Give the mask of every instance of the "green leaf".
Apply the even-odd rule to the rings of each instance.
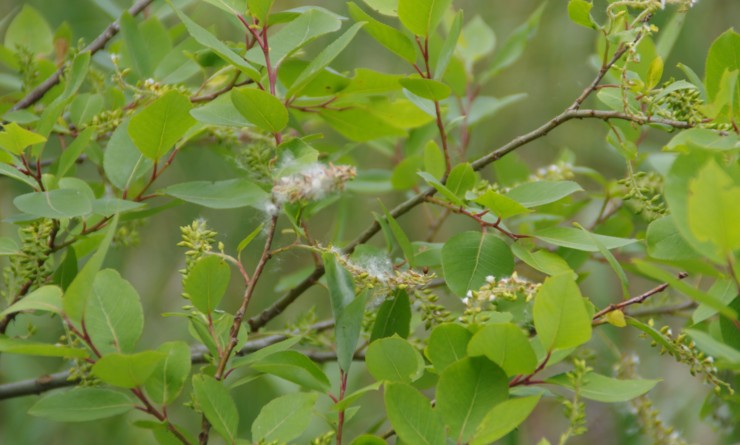
[[[508,106],[524,100],[528,94],[520,93],[498,98],[487,96],[478,96],[472,104],[467,115],[468,125],[472,127],[476,126],[483,121],[492,117]],[[527,168],[527,175],[524,179],[525,181],[529,175],[529,171]]]
[[[15,354],[30,355],[48,357],[58,357],[82,359],[89,357],[87,351],[83,349],[78,349],[58,344],[54,344],[35,342],[22,339],[10,338],[0,335],[0,352],[11,354]]]
[[[285,59],[320,36],[339,30],[342,25],[339,17],[323,9],[314,8],[307,11],[302,12],[299,17],[287,24],[279,31],[270,37],[270,59],[273,67],[279,67]],[[265,66],[264,55],[261,48],[255,47],[247,52],[246,56],[247,60]]]
[[[149,46],[152,42],[147,42],[135,19],[128,11],[124,11],[120,18],[120,23],[121,33],[125,42],[125,48],[130,59],[131,64],[135,72],[142,78],[147,78],[152,75],[154,68],[154,62],[151,58],[151,54]]]
[[[120,276],[118,272],[112,269],[105,269],[96,274],[93,284],[93,291],[87,302],[87,307],[84,318],[86,328],[92,341],[101,354],[116,352],[129,353],[133,351],[143,331],[144,317],[139,295],[134,287],[127,281]]]
[[[230,268],[226,261],[220,257],[213,255],[207,255],[199,259],[192,267],[183,281],[183,290],[192,303],[197,309],[206,314],[210,314],[216,309],[227,290],[230,282]]]
[[[462,199],[461,199],[454,193],[437,179],[432,175],[426,172],[418,172],[417,174],[422,177],[425,181],[448,199],[452,203],[459,206],[463,206],[465,205]]]
[[[707,96],[707,103],[714,103],[721,88],[721,80],[726,71],[730,72],[740,70],[740,35],[731,28],[717,38],[712,44],[707,55],[705,70],[705,77],[704,84],[706,88]],[[740,82],[735,84],[731,100],[735,105],[735,110],[740,109]]]
[[[734,364],[740,364],[740,351],[725,343],[714,338],[709,333],[693,329],[685,329],[684,332],[688,333],[696,343],[699,349],[713,358],[718,358],[726,360]]]
[[[706,165],[702,167],[697,176],[689,182],[688,211],[688,221],[691,232],[700,242],[708,242],[715,246],[720,257],[724,257],[734,250],[740,248],[740,232],[733,222],[740,220],[740,206],[737,205],[740,200],[740,187],[714,160],[710,160]]]
[[[417,96],[434,101],[439,101],[445,99],[450,95],[451,91],[450,87],[439,81],[431,79],[426,79],[415,77],[410,77],[408,78],[404,78],[399,81],[402,86]]]
[[[597,29],[598,27],[591,15],[590,12],[593,6],[590,1],[582,0],[570,0],[567,6],[569,18],[575,23],[588,28]]]
[[[346,410],[354,404],[358,400],[363,396],[369,392],[376,391],[382,386],[383,382],[375,382],[346,395],[343,399],[334,404],[330,409],[335,412]]]
[[[92,387],[80,387],[68,391],[51,393],[39,400],[29,409],[28,413],[34,416],[41,417],[56,421],[69,422],[76,422],[89,421],[106,418],[121,414],[133,409],[135,405],[129,396],[119,392],[107,389]]]
[[[123,213],[142,208],[146,204],[139,202],[137,202],[110,197],[106,197],[97,199],[92,202],[92,213],[107,217],[119,213]]]
[[[490,323],[474,334],[467,347],[467,351],[470,356],[477,356],[484,355],[503,369],[508,376],[532,373],[537,366],[537,358],[534,351],[530,345],[527,335],[517,326],[511,323]]]
[[[351,365],[362,329],[367,295],[369,291],[364,291],[359,295],[341,311],[340,315],[337,317],[335,327],[336,343],[337,361],[342,370],[348,372]]]
[[[349,445],[385,445],[386,441],[382,439],[382,438],[378,436],[374,436],[366,434],[356,437]]]
[[[351,274],[342,266],[334,255],[330,254],[324,254],[322,258],[326,271],[326,278],[328,287],[332,310],[335,320],[337,319],[346,306],[348,306],[355,298],[354,283]]]
[[[476,231],[469,231],[456,234],[447,241],[442,250],[442,263],[445,279],[450,289],[458,296],[463,296],[470,290],[477,290],[485,283],[487,276],[501,277],[510,276],[514,269],[514,260],[510,249],[506,243],[494,235],[481,233]]]
[[[184,342],[178,341],[176,342],[166,342],[160,345],[156,350],[164,355],[163,359],[159,362],[144,385],[148,397],[156,404],[161,405],[165,405],[169,404],[175,400],[183,389],[191,370],[191,356],[190,347]]]
[[[153,164],[152,160],[144,156],[136,147],[128,132],[129,122],[127,119],[119,125],[111,136],[104,152],[103,167],[107,177],[111,182],[115,186],[121,190],[126,190],[131,186],[133,182],[147,174],[150,170]]]
[[[597,237],[578,223],[573,223],[586,234],[594,245],[596,245],[600,253],[607,261],[612,269],[613,269],[619,280],[622,288],[623,298],[628,299],[629,297],[629,286],[628,279],[623,269],[618,261],[614,256],[600,241]]]
[[[383,205],[383,208],[388,225],[392,233],[403,253],[410,267],[414,267],[414,255],[415,255],[413,247],[408,237],[403,230],[400,225],[387,210]]]
[[[591,317],[578,287],[572,274],[563,274],[547,278],[538,291],[535,300],[533,311],[533,317],[536,330],[543,345],[548,351],[559,349],[565,349],[581,345],[591,339]]]
[[[266,404],[255,419],[251,429],[253,441],[267,443],[287,443],[299,437],[308,427],[312,416],[313,408],[316,402],[317,394],[303,393],[299,392],[275,398]]]
[[[104,98],[102,95],[90,93],[85,93],[76,95],[69,107],[70,120],[76,127],[83,127],[89,123],[96,115],[103,111],[104,105]]]
[[[239,414],[233,398],[222,382],[218,381],[211,377],[203,374],[193,375],[192,383],[193,385],[193,394],[198,406],[215,430],[231,443],[236,442],[237,431],[239,420]]]
[[[169,91],[132,117],[128,129],[128,133],[136,146],[144,156],[155,161],[172,148],[176,143],[196,121],[188,114],[191,107],[190,100],[176,91]]]
[[[262,231],[264,227],[264,223],[262,223],[259,225],[248,234],[245,238],[241,240],[237,247],[237,258],[239,258],[244,249],[246,249],[249,245]]]
[[[657,86],[662,76],[664,67],[663,60],[660,56],[655,57],[649,67],[645,87],[647,91],[651,90]]]
[[[204,0],[212,5],[217,7],[220,9],[233,15],[244,14],[247,10],[247,0]],[[252,3],[250,0],[250,5]]]
[[[190,110],[190,115],[199,122],[209,125],[214,125],[236,127],[243,127],[251,125],[238,110],[232,101],[231,96],[224,94],[200,107],[194,108]]]
[[[398,0],[363,0],[364,3],[372,9],[381,14],[387,16],[394,17],[398,17]]]
[[[424,363],[422,356],[409,342],[399,337],[394,336],[380,339],[373,342],[369,345],[366,354],[366,364],[369,372],[378,381],[384,380],[386,381],[410,383],[420,378],[423,373]]]
[[[78,134],[74,140],[62,153],[59,158],[59,162],[57,167],[56,176],[61,178],[65,176],[68,171],[74,166],[80,156],[88,146],[95,132],[94,127],[88,127]]]
[[[472,445],[485,445],[493,443],[512,431],[528,418],[531,413],[537,405],[540,399],[539,395],[535,396],[523,397],[506,400],[492,408],[486,415],[480,423],[470,443]]]
[[[737,296],[737,289],[733,281],[729,279],[717,279],[707,291],[707,294],[713,297],[724,306],[729,306],[734,310],[738,310],[732,303]],[[691,319],[694,324],[698,324],[708,319],[716,314],[717,310],[706,305],[700,304],[693,313]],[[725,316],[720,319],[720,325],[728,319]]]
[[[286,93],[286,97],[290,97],[298,95],[305,86],[312,80],[341,53],[351,41],[364,23],[356,23],[343,34],[328,45],[314,58],[293,83]]]
[[[0,132],[0,147],[16,155],[21,155],[28,146],[46,142],[46,138],[40,135],[20,127],[17,123],[12,122],[3,126]]]
[[[33,179],[26,175],[20,172],[14,167],[5,163],[0,161],[0,175],[6,176],[16,180],[24,183],[34,189],[38,188],[38,185]]]
[[[378,310],[370,338],[370,342],[380,339],[397,335],[403,338],[407,338],[410,332],[411,308],[409,297],[406,291],[402,289],[396,289],[393,295],[384,301]]]
[[[436,179],[442,178],[445,172],[445,160],[442,151],[434,141],[429,141],[425,147],[423,159],[424,163],[424,170]]]
[[[579,395],[587,399],[608,403],[613,403],[624,402],[640,396],[651,390],[660,380],[649,380],[645,379],[633,380],[626,380],[613,378],[591,372],[586,375],[584,384],[579,389]],[[560,375],[547,379],[548,383],[556,384],[568,388],[573,389],[566,374],[560,374]]]
[[[477,175],[469,163],[461,163],[452,168],[445,184],[448,189],[459,198],[463,198],[466,192],[472,189],[476,184],[478,180]]]
[[[259,24],[263,25],[264,27],[267,23],[268,16],[271,9],[275,0],[249,0],[248,4],[249,10],[252,15],[259,20]]]
[[[116,227],[118,223],[118,216],[116,215],[109,224],[104,237],[97,250],[87,262],[67,288],[63,298],[63,307],[65,315],[72,321],[76,322],[80,322],[84,315],[87,305],[88,300],[93,292],[93,284],[97,274],[101,267],[106,255],[114,234],[116,233]]]
[[[237,68],[251,79],[255,81],[259,81],[261,77],[258,71],[256,70],[240,56],[234,52],[225,44],[207,30],[199,25],[173,6],[173,8],[180,19],[185,25],[190,35],[200,44],[210,49],[216,54],[224,60]]]
[[[8,307],[0,313],[0,317],[4,317],[10,314],[23,311],[41,311],[59,314],[62,312],[62,290],[59,286],[46,285],[37,289],[25,296],[20,300]]]
[[[399,80],[404,76],[398,75],[387,74],[363,68],[356,68],[355,75],[350,81],[346,88],[338,92],[339,96],[352,95],[381,95],[389,92],[401,90]]]
[[[689,184],[698,176],[700,171],[713,156],[703,151],[693,151],[686,155],[678,156],[671,166],[669,173],[665,176],[664,195],[676,228],[686,242],[698,253],[715,262],[722,262],[726,259],[718,256],[716,247],[708,241],[702,242],[697,239],[690,228],[688,204],[689,192]]]
[[[444,14],[448,9],[452,1],[450,0],[398,0],[398,16],[403,25],[413,33],[419,36],[426,37],[431,35],[436,29]]]
[[[547,4],[543,2],[528,18],[526,22],[516,28],[495,54],[490,67],[482,76],[480,82],[485,83],[492,77],[499,73],[513,64],[521,57],[527,44],[536,34],[542,14]]]
[[[684,239],[682,238],[675,225],[673,215],[667,215],[655,220],[649,224],[646,235],[648,254],[653,258],[667,260],[686,260],[696,258],[698,255]]]
[[[300,385],[306,388],[321,392],[326,392],[330,387],[330,382],[322,370],[310,359],[297,351],[287,350],[274,353],[267,356],[252,365],[252,368],[260,372],[271,374]]]
[[[393,170],[391,178],[391,182],[394,188],[398,190],[405,190],[410,189],[416,186],[419,178],[416,174],[420,169],[423,161],[419,156],[413,155],[405,158],[400,162],[396,166]]]
[[[495,406],[508,398],[508,380],[503,370],[498,366],[485,358],[479,357],[468,357],[450,365],[441,373],[436,390],[436,409],[449,428],[448,435],[455,439],[457,443],[467,443],[487,413]]]
[[[133,388],[142,385],[152,374],[157,366],[166,357],[163,353],[155,351],[146,351],[134,354],[129,354],[111,353],[100,358],[91,369],[91,374],[103,381],[111,385],[126,388]]]
[[[231,363],[234,368],[253,364],[274,353],[287,350],[299,343],[304,338],[301,336],[294,336],[268,346],[240,357],[235,357]]]
[[[579,229],[562,227],[551,227],[538,230],[532,235],[536,238],[553,245],[560,246],[583,251],[594,252],[599,250],[592,239],[596,239],[607,249],[613,249],[625,246],[638,241],[633,239],[620,238],[595,234],[589,236]]]
[[[413,64],[416,60],[416,51],[414,45],[408,37],[396,29],[378,21],[358,7],[354,2],[347,3],[350,15],[356,22],[366,22],[364,29],[366,32],[387,49],[409,62]]]
[[[455,15],[443,44],[440,50],[436,63],[433,78],[442,79],[446,72],[450,62],[459,42],[460,34],[462,29],[463,15],[463,11],[459,10]]]
[[[543,205],[558,201],[576,192],[583,190],[579,184],[571,181],[539,181],[521,184],[509,191],[506,196],[518,202],[525,207],[529,208]]]
[[[362,142],[389,136],[404,136],[406,131],[361,108],[352,108],[344,110],[334,110],[328,109],[322,110],[319,114],[328,124],[343,136],[353,141]]]
[[[232,102],[245,119],[262,129],[271,133],[278,133],[288,124],[288,111],[280,100],[266,92],[255,88],[241,88],[232,90],[231,95]]]
[[[496,39],[495,33],[485,22],[480,16],[476,16],[464,26],[456,50],[464,62],[467,72],[472,73],[473,65],[478,61],[489,54],[494,50]]]
[[[29,214],[40,217],[54,219],[70,218],[89,214],[92,210],[92,203],[84,193],[78,190],[70,189],[58,189],[49,191],[31,193],[17,196],[13,202],[18,209]]]
[[[512,243],[511,247],[513,254],[523,262],[536,270],[551,276],[558,275],[564,273],[572,272],[571,268],[565,260],[559,256],[546,250],[529,251],[522,243]]]
[[[164,193],[188,202],[215,209],[229,209],[250,206],[261,210],[270,196],[257,185],[244,178],[235,179],[212,182],[208,181],[197,181],[182,183],[170,186],[164,189]]]
[[[10,23],[5,33],[4,46],[15,51],[19,48],[23,48],[29,51],[30,54],[39,55],[48,55],[54,50],[52,32],[48,24],[42,15],[35,8],[25,3],[23,7]]]
[[[431,445],[445,445],[445,428],[439,413],[430,406],[430,401],[417,390],[408,384],[392,382],[385,385],[385,404],[387,415],[398,437],[408,444]]]
[[[491,190],[487,190],[485,193],[476,198],[475,202],[484,206],[499,218],[504,219],[524,213],[532,212],[530,210],[522,205],[518,202],[508,197],[495,192]]]
[[[740,149],[740,136],[733,134],[726,134],[715,130],[700,128],[693,128],[680,132],[675,136],[664,146],[663,150],[666,151],[686,153],[695,150],[732,151]]]
[[[451,364],[467,357],[467,350],[469,341],[472,336],[471,332],[462,325],[454,323],[443,323],[434,328],[431,333],[425,350],[425,354],[436,370],[440,373]]]
[[[9,237],[0,237],[0,256],[10,256],[18,254],[20,250],[15,240]]]

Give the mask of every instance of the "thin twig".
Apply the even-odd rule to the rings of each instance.
[[[30,395],[37,395],[54,389],[73,386],[79,383],[79,379],[73,378],[71,370],[40,376],[36,378],[15,382],[0,385],[0,400],[8,399]],[[275,334],[247,342],[235,355],[241,356],[258,351],[266,347],[300,334],[299,330],[281,334]],[[209,351],[202,345],[197,345],[191,351],[191,363],[196,364],[203,364],[208,362]],[[314,324],[306,330],[313,332],[321,332],[333,328],[334,320],[327,320]],[[316,362],[328,361],[329,357],[325,354],[314,354],[313,358]]]
[[[600,318],[609,313],[617,310],[621,310],[629,306],[636,304],[641,304],[650,297],[654,295],[662,292],[669,287],[669,283],[664,283],[640,295],[621,302],[620,303],[612,304],[594,314],[592,321],[596,324],[598,324]],[[678,275],[678,279],[683,279],[689,276],[686,272],[680,272]]]
[[[48,78],[14,105],[11,109],[14,111],[27,108],[38,101],[53,87],[58,84],[66,68],[68,63],[64,63]],[[94,40],[81,51],[84,52],[89,51],[92,55],[103,49],[106,45],[120,30],[120,18],[113,22]],[[142,12],[145,8],[151,4],[154,0],[139,0],[127,11],[131,16],[135,16]]]

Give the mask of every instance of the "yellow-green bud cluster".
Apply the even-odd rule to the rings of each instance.
[[[53,271],[52,257],[50,253],[50,238],[55,228],[53,220],[44,219],[34,222],[22,227],[18,231],[21,245],[19,253],[11,256],[9,266],[5,268],[3,275],[6,288],[3,293],[7,297],[15,294],[23,287],[28,285],[27,292],[46,282]]]
[[[704,382],[712,386],[715,393],[718,394],[726,392],[732,395],[734,391],[731,385],[719,378],[718,373],[719,371],[714,362],[714,358],[706,354],[698,349],[694,341],[685,333],[681,333],[674,337],[671,328],[667,326],[664,326],[658,330],[666,342],[670,343],[670,347],[661,346],[660,354],[669,354],[678,362],[688,365],[692,376],[701,376]],[[657,342],[653,341],[650,346],[658,346]],[[652,324],[652,319],[648,324]]]
[[[667,207],[662,194],[663,190],[663,177],[655,172],[648,172],[638,171],[617,182],[625,187],[622,197],[633,211],[637,214],[643,215],[647,220],[652,221],[666,214],[667,212]]]
[[[201,219],[196,219],[191,225],[180,227],[182,240],[177,245],[189,249],[185,252],[186,258],[186,269],[180,272],[187,276],[187,273],[195,262],[205,254],[211,251],[217,232],[213,231],[208,228],[205,220]]]

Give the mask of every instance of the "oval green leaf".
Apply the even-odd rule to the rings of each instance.
[[[289,116],[287,110],[281,101],[267,92],[254,88],[242,88],[232,90],[231,95],[232,102],[235,107],[244,118],[256,126],[264,130],[274,134],[279,132],[287,125]]]
[[[472,231],[457,234],[449,239],[442,249],[442,264],[446,281],[450,289],[458,296],[464,296],[468,290],[477,290],[485,283],[487,276],[501,277],[510,276],[514,269],[514,260],[509,246],[496,236]]]

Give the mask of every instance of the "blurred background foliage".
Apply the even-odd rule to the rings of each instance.
[[[569,22],[565,0],[552,0],[547,5],[538,32],[519,61],[486,85],[482,93],[499,97],[522,92],[528,96],[473,131],[469,159],[473,159],[552,118],[571,102],[593,78],[596,33]],[[230,250],[265,217],[251,209],[216,211],[183,204],[155,216],[131,236],[132,246],[116,248],[105,264],[117,270],[139,290],[146,310],[146,324],[142,347],[154,347],[168,340],[189,338],[184,320],[161,315],[182,307],[180,275],[184,262],[183,249],[175,247],[181,236],[178,227],[204,217]],[[722,444],[709,416],[701,419],[704,397],[710,389],[691,377],[685,367],[661,356],[631,330],[601,329],[589,346],[614,353],[612,361],[596,363],[608,375],[624,350],[634,350],[641,360],[636,369],[642,377],[665,379],[650,395],[666,422],[678,426],[689,443]],[[25,414],[35,396],[0,402],[0,444],[135,444],[154,443],[148,432],[130,427],[134,415],[83,424],[57,424]],[[553,163],[566,149],[573,153],[577,165],[592,167],[609,178],[622,178],[626,169],[623,159],[604,142],[605,127],[602,123],[574,121],[516,152],[533,170]],[[4,0],[0,2],[0,37],[11,19],[27,3],[41,12],[54,31],[66,26],[73,39],[89,42],[133,2],[122,0]],[[683,76],[675,66],[680,61],[702,75],[704,59],[711,42],[725,30],[740,23],[740,2],[731,0],[700,0],[690,12],[672,53],[665,63],[664,79]],[[217,154],[223,147],[195,143],[183,150],[158,186],[190,180],[232,178],[244,173]],[[589,431],[570,444],[642,444],[634,428],[634,415],[628,406],[592,404],[587,407]],[[369,224],[367,208],[379,211],[379,205],[358,193],[312,219],[311,231],[323,241],[350,239]],[[499,44],[542,3],[538,0],[456,0],[454,6],[464,10],[466,21],[478,15],[495,31]],[[263,279],[250,310],[252,314],[262,310],[312,266],[306,255],[289,253],[281,256]],[[408,74],[407,67],[362,32],[332,66],[341,71],[366,66],[383,72]],[[565,418],[552,413],[562,408],[554,401],[542,404],[509,443],[534,444],[543,436],[557,437],[567,424]],[[289,383],[264,378],[236,390],[243,427],[248,428],[261,406],[279,393],[292,390]],[[318,286],[308,292],[280,318],[271,323],[270,329],[283,329],[287,323],[309,323],[329,316],[326,291]],[[17,381],[61,370],[59,360],[16,356],[0,356],[0,383]],[[620,286],[606,265],[593,264],[581,288],[599,306],[620,298]],[[186,11],[202,25],[214,27],[222,39],[241,40],[241,26],[210,5],[196,0]],[[62,333],[44,317],[25,317],[11,328],[10,335],[19,335],[33,329],[50,341]],[[370,429],[383,400],[378,394],[366,398],[366,404],[347,426],[352,433]],[[392,169],[393,161],[369,147],[359,146],[352,150],[353,161],[364,168]],[[11,203],[21,188],[7,179],[0,179],[0,221],[16,212]],[[419,208],[400,220],[408,234],[425,235],[426,217]],[[463,219],[454,219],[438,237],[444,240],[457,231],[476,228]],[[14,90],[4,77],[8,67],[0,67],[0,101]],[[343,1],[325,0],[316,3],[344,15],[348,15]],[[641,152],[658,152],[667,135],[644,142]],[[381,196],[387,208],[405,198],[402,193],[389,191]],[[334,138],[330,136],[319,144],[332,152],[342,148],[339,136]],[[675,7],[658,14],[653,21],[660,28],[675,12]],[[165,23],[171,25],[178,22],[161,0],[154,3],[166,13]],[[279,0],[275,7],[287,9],[304,5],[302,1]],[[319,50],[334,37],[326,36],[308,47],[308,52]],[[653,286],[635,279],[631,290],[636,294]],[[235,307],[241,294],[235,282],[228,303]],[[16,226],[0,222],[0,234],[13,235]],[[174,416],[188,416],[181,423],[194,424],[200,420],[184,410]],[[372,382],[356,371],[353,388]],[[99,64],[110,65],[106,51],[93,57]],[[336,382],[336,366],[327,364],[327,374]],[[593,11],[597,16],[607,2],[596,0]],[[90,166],[81,166],[81,175],[96,175]],[[323,425],[316,425],[309,434],[320,435]],[[493,178],[492,167],[482,173]],[[116,50],[116,40],[108,48]],[[378,187],[370,181],[366,187]]]

